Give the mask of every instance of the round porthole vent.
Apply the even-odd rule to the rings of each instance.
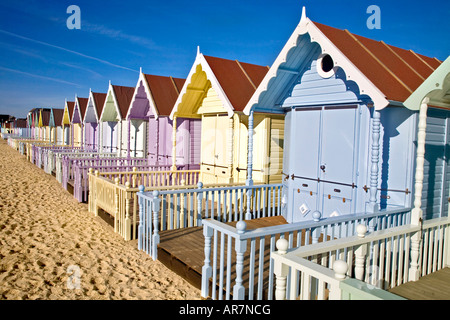
[[[318,74],[324,78],[328,78],[334,75],[335,71],[334,62],[332,58],[329,54],[324,54],[320,55],[317,61],[317,70]]]

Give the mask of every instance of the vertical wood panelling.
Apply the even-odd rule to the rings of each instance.
[[[448,144],[448,138],[449,134],[448,125],[448,112],[430,108],[428,112],[426,131],[424,171],[424,177],[422,193],[422,203],[421,207],[423,211],[423,219],[431,219],[441,216],[441,212],[448,212],[448,192],[449,188],[448,184],[450,180],[448,166],[447,154],[450,150]]]

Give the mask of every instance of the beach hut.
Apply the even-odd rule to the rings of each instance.
[[[417,136],[416,127],[419,113],[403,108],[403,101],[442,63],[438,59],[432,58],[353,34],[346,30],[341,30],[311,21],[303,12],[301,21],[246,106],[243,113],[250,115],[253,111],[286,113],[285,131],[283,213],[288,222],[308,220],[318,216],[324,218],[354,213],[371,212],[392,208],[411,207]],[[436,109],[428,113],[428,120],[435,125],[428,126],[430,143],[442,154],[447,148],[447,111]],[[429,179],[427,194],[432,203],[442,201],[441,187],[447,179],[447,171],[438,177],[437,169],[448,166],[442,160],[431,164],[425,174]],[[429,216],[434,216],[434,209],[430,206]]]
[[[118,156],[126,156],[128,148],[128,133],[126,116],[134,93],[135,88],[131,87],[112,85],[110,81],[104,106],[100,118],[100,130],[101,134],[100,145],[101,151],[106,152],[117,152]]]
[[[74,109],[71,120],[72,136],[72,145],[75,147],[84,147],[83,142],[83,121],[85,114],[88,102],[88,98],[81,98],[77,96],[75,98]]]
[[[178,118],[175,122],[169,118],[170,114],[185,80],[177,78],[145,74],[141,70],[140,75],[127,116],[129,123],[129,154],[133,157],[148,157],[150,165],[171,165],[184,166],[184,169],[199,169],[201,129],[200,119]],[[173,160],[174,154],[176,158],[175,164]]]
[[[87,107],[83,121],[84,127],[84,145],[86,150],[94,151],[98,150],[99,134],[99,118],[102,112],[103,108],[106,98],[106,93],[100,93],[94,92],[90,90]]]
[[[50,128],[49,124],[50,116],[51,109],[45,108],[41,108],[40,110],[39,108],[38,127],[38,133],[39,139],[48,142],[50,142]]]
[[[32,110],[30,110],[27,114],[27,119],[28,137],[30,139],[32,139],[33,136],[32,131]]]
[[[450,131],[449,127],[450,105],[450,55],[404,102],[405,107],[418,113],[417,130],[417,141],[415,187],[415,194],[413,216],[417,218],[430,219],[449,215],[450,189],[450,163],[447,158],[450,151]]]
[[[73,101],[67,101],[66,99],[65,103],[64,112],[62,121],[63,135],[63,141],[64,145],[72,145],[72,136],[71,121],[74,109],[75,102]]]
[[[58,145],[62,145],[63,143],[63,139],[62,120],[64,112],[64,109],[56,108],[51,108],[49,123],[50,131],[50,142]]]
[[[10,122],[12,127],[12,135],[16,137],[26,137],[27,131],[27,119],[17,118],[19,119],[15,119]]]
[[[207,184],[216,183],[244,183],[247,178],[247,165],[253,166],[254,182],[272,183],[281,181],[281,169],[283,142],[284,114],[278,114],[266,112],[257,114],[249,118],[243,111],[244,107],[258,85],[268,71],[267,67],[204,55],[198,50],[196,58],[170,116],[174,121],[178,118],[194,118],[201,119],[201,166],[202,182]],[[247,145],[249,128],[253,135],[253,145]],[[248,153],[252,156],[248,161]]]
[[[39,129],[38,125],[39,115],[39,108],[34,108],[30,111],[31,115],[30,114],[31,122],[31,134],[33,139],[39,140]]]

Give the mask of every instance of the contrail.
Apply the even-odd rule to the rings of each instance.
[[[49,80],[62,83],[76,86],[81,88],[82,86],[78,84],[55,78],[44,76],[39,75],[26,72],[18,70],[0,66],[0,70],[2,70],[19,74],[21,74],[33,77],[42,79]]]
[[[127,70],[135,72],[139,72],[135,70],[122,66],[94,57],[90,56],[68,49],[55,45],[41,41],[33,39],[23,36],[10,32],[0,29],[0,32],[17,38],[33,42],[39,44],[54,48],[74,54],[88,59],[94,60],[99,62],[110,66]]]

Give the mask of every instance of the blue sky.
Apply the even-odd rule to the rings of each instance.
[[[302,6],[306,6],[306,14],[312,20],[361,35],[443,60],[450,54],[450,43],[448,33],[450,29],[450,0],[411,1],[399,0],[382,1],[310,0],[239,0],[195,0],[146,1],[130,0],[89,1],[73,0],[28,0],[10,1],[0,0],[0,113],[23,117],[34,107],[63,107],[65,99],[72,101],[76,95],[87,98],[90,90],[106,93],[110,79],[113,84],[135,87],[140,66],[145,73],[185,78],[193,63],[198,45],[204,54],[251,63],[270,66],[299,22]],[[381,29],[368,29],[365,23],[371,14],[366,13],[367,7],[372,4],[377,5],[381,12]],[[66,22],[70,15],[66,12],[69,5],[78,5],[81,12],[81,29],[67,29]]]

